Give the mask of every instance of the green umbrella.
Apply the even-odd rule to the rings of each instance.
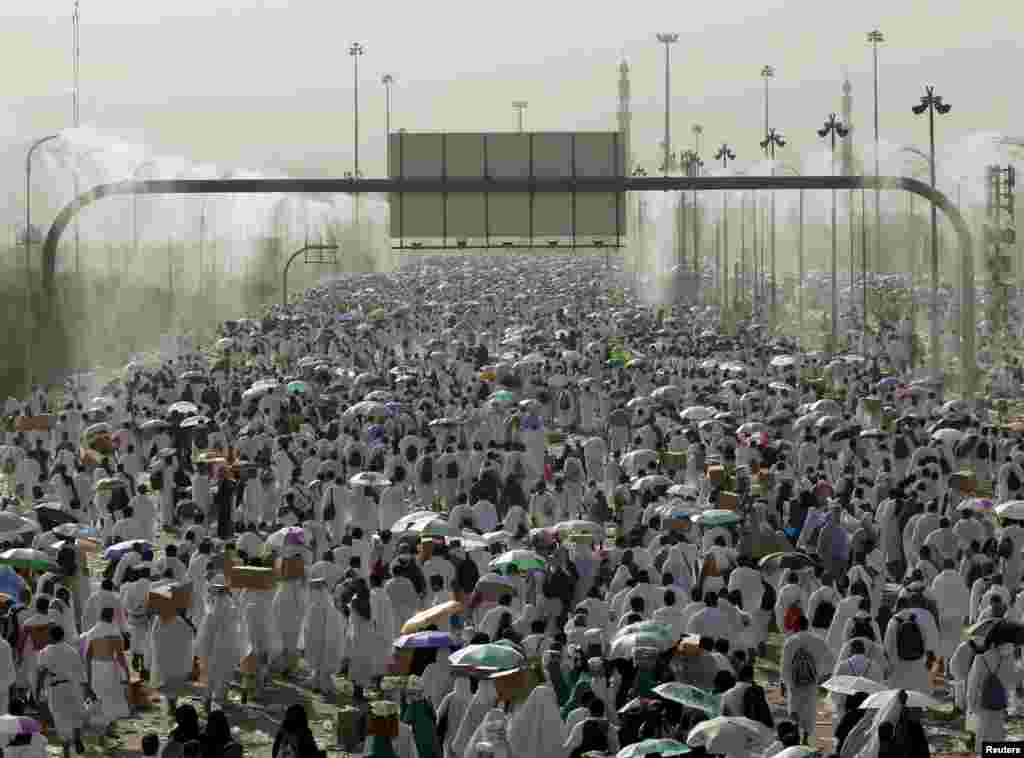
[[[660,622],[647,620],[628,625],[617,631],[613,640],[629,634],[641,633],[647,635],[657,637],[663,637],[674,643],[673,630],[671,625]]]
[[[54,561],[44,552],[28,548],[14,548],[0,554],[0,564],[14,567],[40,571],[47,571],[57,567]]]
[[[544,570],[546,564],[543,558],[531,550],[518,549],[506,552],[489,563],[489,570],[504,574],[514,567],[520,572],[527,572],[533,570]]]
[[[648,755],[659,754],[665,757],[686,754],[692,750],[689,746],[672,739],[648,739],[626,746],[617,753],[616,758],[643,758]]]
[[[504,645],[490,644],[471,645],[452,654],[449,658],[450,665],[459,667],[497,671],[510,670],[524,666],[526,661],[522,654],[513,648]]]
[[[298,381],[293,381],[286,385],[286,393],[295,395],[300,394],[304,394],[308,392],[308,387],[305,382],[296,380]]]
[[[667,682],[652,689],[654,693],[665,699],[693,709],[700,710],[712,718],[721,715],[721,699],[719,695],[685,684],[677,682]]]
[[[491,395],[489,399],[492,401],[504,403],[510,403],[514,402],[514,397],[512,393],[506,390],[498,390]]]
[[[733,511],[721,509],[712,509],[701,513],[694,518],[694,522],[704,527],[727,526],[737,524],[740,520],[739,515]]]

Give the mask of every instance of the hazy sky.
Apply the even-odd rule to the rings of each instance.
[[[635,153],[653,165],[663,126],[663,47],[654,40],[655,31],[677,31],[681,37],[672,50],[673,128],[676,146],[690,146],[692,123],[705,125],[705,150],[728,140],[742,165],[759,157],[763,85],[758,73],[765,63],[777,68],[770,99],[771,122],[790,140],[784,158],[820,148],[815,131],[830,111],[838,110],[843,66],[853,81],[858,138],[870,140],[872,63],[865,33],[878,26],[888,38],[880,53],[881,136],[892,142],[927,145],[927,121],[909,113],[929,81],[955,108],[940,124],[940,142],[975,131],[1024,132],[1024,101],[1003,83],[1016,83],[1023,67],[1018,38],[1024,27],[1024,4],[1018,0],[861,0],[844,3],[804,0],[731,0],[697,3],[634,0],[622,2],[452,0],[345,3],[320,0],[236,0],[220,10],[209,0],[81,0],[82,122],[152,145],[155,153],[184,155],[226,167],[285,168],[294,174],[335,175],[349,168],[352,151],[353,67],[346,48],[356,39],[367,47],[359,65],[363,173],[384,175],[384,72],[395,76],[393,129],[462,131],[514,129],[513,99],[528,100],[527,130],[615,129],[618,59],[624,52],[632,66]],[[8,0],[0,8],[0,147],[9,207],[22,201],[18,169],[28,139],[71,124],[72,0]]]

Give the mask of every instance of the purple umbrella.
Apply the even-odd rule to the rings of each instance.
[[[462,642],[448,633],[437,631],[425,631],[404,635],[395,640],[394,647],[400,649],[423,648],[431,648],[436,649],[440,648],[457,649],[462,646]]]

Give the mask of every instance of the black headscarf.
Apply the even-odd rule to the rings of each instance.
[[[222,709],[210,712],[201,740],[203,758],[218,758],[226,746],[233,742],[230,725]]]
[[[184,743],[191,740],[198,740],[200,737],[200,727],[198,714],[194,707],[188,704],[176,707],[175,716],[176,726],[169,736],[170,739],[174,741]]]
[[[308,718],[305,708],[300,704],[294,704],[287,709],[282,725],[276,736],[272,751],[272,758],[277,758],[283,744],[287,739],[296,750],[298,758],[318,758],[319,750],[308,724]]]

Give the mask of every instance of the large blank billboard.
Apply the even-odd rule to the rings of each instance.
[[[575,239],[581,245],[598,238],[609,243],[626,233],[626,203],[623,193],[522,193],[492,192],[482,193],[391,193],[391,236],[404,242],[419,239],[452,241],[463,240],[474,246],[511,240]],[[509,179],[612,178],[625,176],[624,143],[618,132],[531,133],[403,133],[389,135],[389,175],[393,178],[426,179]]]

